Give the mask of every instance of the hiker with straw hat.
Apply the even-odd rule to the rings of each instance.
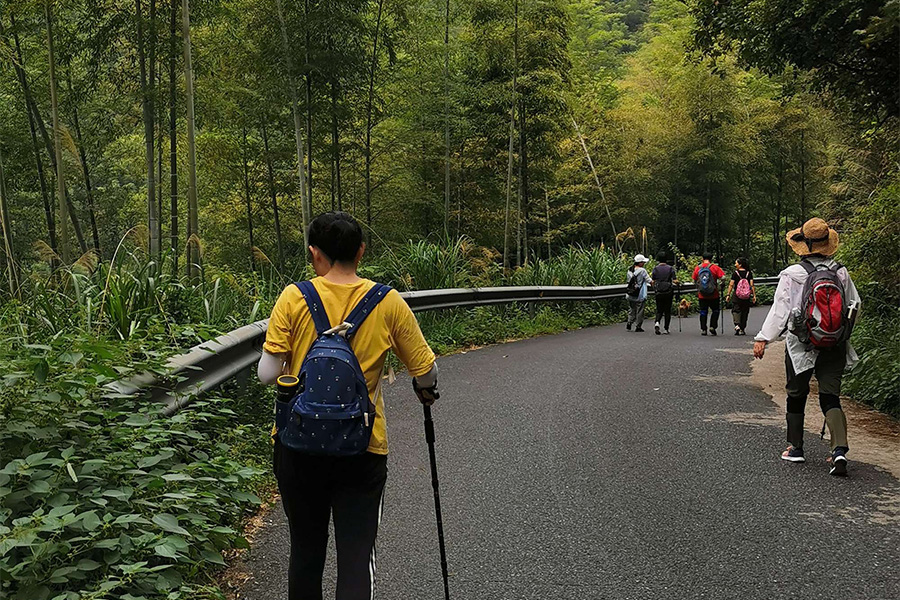
[[[782,453],[782,459],[796,463],[805,462],[803,442],[805,406],[813,373],[818,381],[819,400],[830,435],[831,455],[828,459],[832,475],[846,475],[848,447],[846,418],[840,404],[841,383],[844,370],[851,367],[859,360],[848,340],[853,321],[860,305],[860,296],[846,268],[832,259],[839,246],[839,234],[820,218],[814,218],[787,234],[787,243],[801,259],[800,263],[789,266],[781,272],[772,307],[760,331],[755,338],[754,355],[761,360],[768,344],[786,332],[786,415],[788,448]]]

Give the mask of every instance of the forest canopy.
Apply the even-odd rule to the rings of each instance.
[[[6,3],[0,16],[3,65],[0,75],[0,135],[10,258],[23,266],[68,254],[71,262],[90,250],[107,260],[124,234],[137,226],[154,255],[167,248],[183,268],[199,261],[243,268],[263,259],[290,271],[305,261],[303,225],[313,213],[346,209],[364,221],[374,250],[411,239],[468,237],[513,266],[573,244],[599,245],[631,251],[642,244],[663,248],[672,243],[688,253],[709,249],[719,256],[749,255],[757,267],[774,272],[790,258],[783,234],[820,208],[843,221],[853,216],[848,208],[897,172],[888,156],[897,130],[897,52],[897,2],[830,1],[827,12],[805,5],[784,19],[787,3],[620,0],[466,0],[460,1],[354,0],[138,0]]]

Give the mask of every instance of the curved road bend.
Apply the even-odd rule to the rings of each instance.
[[[807,465],[793,465],[777,460],[785,439],[771,399],[749,380],[752,338],[730,336],[730,314],[724,312],[727,336],[700,337],[696,319],[684,320],[684,333],[667,336],[627,333],[622,325],[582,330],[495,346],[441,359],[441,400],[435,408],[438,459],[453,598],[460,600],[726,599],[812,598],[817,600],[900,599],[900,483],[885,470],[854,461],[849,479],[829,478],[824,463],[828,444],[807,432]],[[390,600],[422,600],[443,598],[427,455],[419,408],[404,376],[387,390],[391,455],[384,517],[379,538],[378,596]],[[286,599],[287,527],[280,505],[266,515],[244,568],[251,576],[237,596],[247,600]],[[757,331],[765,310],[754,310],[748,330]],[[807,411],[817,427],[821,416],[813,398]],[[764,419],[735,420],[735,413],[759,413]],[[334,566],[331,555],[325,578],[332,579]],[[331,582],[325,597],[334,597]]]

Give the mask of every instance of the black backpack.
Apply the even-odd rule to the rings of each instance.
[[[669,266],[668,275],[666,279],[662,280],[657,280],[655,284],[655,290],[657,294],[663,294],[670,293],[673,289],[674,285],[673,284],[675,273],[674,267]]]
[[[632,275],[632,276],[627,283],[626,290],[626,294],[630,296],[638,297],[642,288],[642,285],[638,276],[638,275],[633,267],[629,271]]]

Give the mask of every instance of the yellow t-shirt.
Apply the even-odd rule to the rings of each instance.
[[[379,385],[387,352],[392,349],[413,377],[429,372],[435,361],[435,356],[424,338],[414,314],[398,292],[392,290],[374,309],[351,339],[351,345],[358,359],[367,383],[370,398],[376,407],[376,416],[368,452],[384,455],[388,452],[383,396]],[[273,308],[263,349],[272,354],[289,353],[289,372],[297,375],[316,336],[315,326],[305,300],[296,285],[291,284],[283,291]],[[357,304],[374,285],[373,281],[364,279],[352,284],[337,284],[317,276],[311,281],[319,294],[330,322],[333,326],[342,323]]]

